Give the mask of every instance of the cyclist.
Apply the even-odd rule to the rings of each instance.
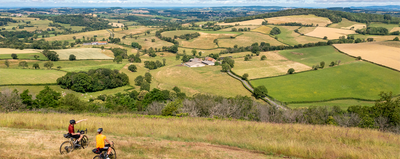
[[[112,149],[109,147],[111,147],[111,143],[107,140],[106,136],[102,134],[103,128],[100,128],[97,130],[98,134],[96,137],[96,148],[100,150],[101,151],[107,151],[107,159],[109,159],[109,155],[110,155]],[[105,141],[109,144],[104,144],[106,143],[103,141]]]
[[[68,132],[70,136],[76,139],[77,139],[74,144],[76,145],[74,146],[80,146],[76,144],[82,139],[83,135],[82,135],[78,132],[79,133],[75,133],[74,129],[74,125],[83,121],[85,121],[88,119],[84,119],[82,120],[77,121],[73,120],[70,120],[70,124],[68,128]]]

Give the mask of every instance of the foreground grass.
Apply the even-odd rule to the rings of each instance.
[[[280,51],[279,54],[280,54],[290,60],[293,61],[302,63],[311,67],[314,65],[320,64],[320,62],[324,61],[325,63],[325,67],[326,67],[333,61],[338,61],[340,60],[342,64],[355,61],[355,59],[339,52],[334,48],[331,46],[319,46],[321,47],[316,47],[297,49]]]
[[[147,145],[145,141],[138,141],[137,138],[142,137],[159,138],[169,140],[192,142],[205,142],[213,144],[232,146],[256,151],[268,154],[280,154],[304,158],[398,158],[400,154],[398,150],[400,147],[400,136],[389,133],[384,133],[374,130],[355,128],[344,128],[332,126],[322,126],[291,124],[281,124],[265,123],[241,121],[213,120],[202,118],[162,118],[147,116],[140,116],[129,114],[114,115],[99,117],[88,115],[54,114],[9,113],[0,115],[0,126],[5,127],[50,130],[61,130],[66,133],[66,127],[70,119],[78,119],[87,118],[88,120],[77,125],[76,129],[88,128],[89,134],[89,138],[93,139],[94,133],[98,127],[103,127],[107,135],[114,135],[109,137],[120,136],[135,139],[131,145],[126,147],[117,149],[124,153],[131,152],[131,153],[141,149],[138,145]],[[42,147],[47,148],[43,143],[43,138],[39,138],[38,142],[42,143]],[[121,145],[129,145],[130,140],[126,140]],[[31,139],[27,139],[15,143],[25,143]],[[158,145],[161,141],[156,141],[152,145]],[[0,140],[4,143],[8,140]],[[176,148],[184,151],[184,148]],[[83,153],[88,153],[85,149]],[[3,135],[4,138],[9,135]]]
[[[0,74],[1,77],[0,84],[24,84],[51,83],[56,83],[56,79],[66,74],[67,73],[59,71],[53,70],[44,70],[24,69],[1,69]]]
[[[287,106],[290,108],[307,108],[311,106],[325,106],[329,108],[334,106],[338,106],[344,110],[347,110],[348,107],[357,105],[364,106],[372,106],[376,103],[374,102],[363,101],[353,100],[336,100],[332,101],[324,102],[306,103],[288,104]]]
[[[351,97],[355,98],[370,99],[374,100],[378,98],[378,94],[382,91],[386,92],[391,91],[396,95],[400,93],[400,83],[398,82],[400,78],[400,73],[389,69],[365,62],[355,62],[353,63],[347,64],[321,70],[302,73],[278,77],[253,80],[250,82],[255,86],[265,85],[268,90],[269,95],[277,99],[285,102],[300,101],[313,101],[326,100],[336,98],[347,98]]]
[[[38,60],[48,60],[47,56],[46,58],[42,53],[28,53],[26,54],[18,54],[18,59],[23,59],[36,60],[34,56],[36,55],[39,56]],[[0,59],[12,59],[11,54],[0,54]]]

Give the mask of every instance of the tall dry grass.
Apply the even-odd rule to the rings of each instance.
[[[75,129],[82,128],[88,128],[89,132],[94,135],[95,130],[100,127],[104,127],[104,133],[108,134],[133,137],[152,137],[161,138],[169,140],[184,141],[207,142],[214,144],[233,146],[268,153],[272,153],[304,158],[400,158],[400,136],[392,133],[385,133],[374,130],[355,128],[346,128],[331,126],[322,126],[291,124],[281,124],[253,122],[232,120],[216,120],[201,118],[160,118],[148,116],[141,116],[130,114],[111,115],[107,117],[94,116],[88,115],[54,114],[13,113],[3,114],[0,114],[0,126],[5,127],[38,129],[53,130],[67,130],[68,123],[70,119],[78,119],[87,118],[88,120],[77,125]]]

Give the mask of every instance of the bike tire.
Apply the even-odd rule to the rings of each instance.
[[[93,158],[94,159],[101,159],[100,156],[99,157],[98,155]]]
[[[89,140],[87,136],[85,135],[84,135],[81,140],[81,146],[84,150],[87,146],[88,148],[89,142]]]
[[[63,154],[67,154],[73,151],[74,149],[74,147],[70,141],[66,141],[62,143],[60,147],[60,153]]]
[[[113,150],[111,152],[112,156],[110,156],[109,155],[110,159],[117,159],[117,155],[115,149],[113,147],[109,147]]]

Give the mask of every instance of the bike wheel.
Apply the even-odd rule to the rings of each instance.
[[[84,135],[81,140],[81,145],[83,149],[87,147],[89,144],[89,140],[87,136],[85,135]]]
[[[67,154],[73,151],[74,148],[71,142],[70,141],[66,141],[62,143],[60,147],[60,153],[63,154]]]
[[[117,159],[117,155],[115,149],[113,147],[109,147],[112,149],[110,154],[109,157],[111,159]]]
[[[100,156],[99,157],[98,155],[93,158],[94,159],[101,159]]]

